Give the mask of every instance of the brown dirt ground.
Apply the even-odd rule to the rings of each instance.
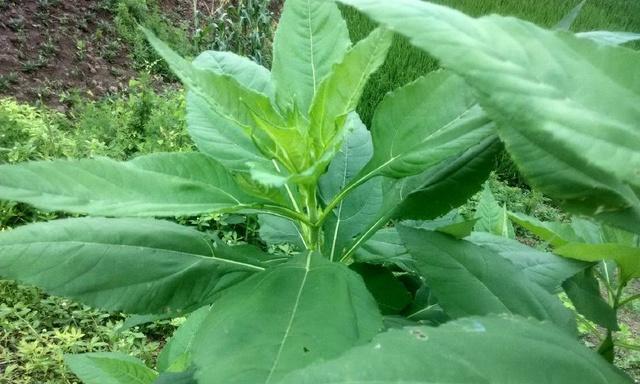
[[[33,102],[40,101],[48,105],[62,107],[64,94],[76,90],[90,97],[98,97],[124,88],[133,74],[125,47],[116,36],[112,14],[97,0],[44,0],[6,1],[0,7],[0,96],[13,96],[20,100]]]
[[[73,92],[91,98],[96,98],[125,89],[129,80],[136,75],[125,45],[117,35],[112,14],[106,5],[107,0],[0,0],[0,96],[13,96],[19,100],[33,103],[38,102],[64,111],[66,96]],[[158,0],[161,10],[176,24],[189,24],[193,17],[192,0]],[[238,0],[223,0],[215,2],[198,1],[199,12],[211,13],[213,5],[217,8]],[[271,0],[272,8],[277,17],[284,0]]]

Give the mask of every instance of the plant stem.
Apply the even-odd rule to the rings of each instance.
[[[317,197],[317,187],[314,185],[303,188],[303,192],[308,220],[311,224],[306,226],[307,244],[309,250],[315,251],[320,249],[320,244],[321,240],[320,235],[320,227],[318,223],[319,209]]]
[[[266,205],[255,209],[260,209],[266,212],[279,216],[285,217],[290,219],[297,220],[305,224],[310,226],[314,226],[313,222],[309,218],[308,216],[302,213],[291,210],[291,209],[279,206],[266,206]]]
[[[613,339],[613,332],[610,328],[607,331],[606,337],[600,345],[598,349],[598,353],[611,363],[613,363],[615,356],[615,347],[617,344]],[[609,297],[610,303],[617,317],[617,312],[620,306],[620,301],[626,282],[620,281],[620,277],[618,277],[618,283],[617,288],[615,294],[613,293],[613,289],[611,289],[610,281],[608,278],[607,282],[610,288],[609,291]],[[607,270],[607,273],[607,278],[610,276]],[[605,265],[605,270],[606,268],[606,262]]]
[[[636,294],[636,295],[631,296],[621,301],[620,302],[618,305],[619,308],[624,306],[638,299],[640,299],[640,294]]]
[[[640,351],[640,345],[627,344],[627,343],[617,341],[613,343],[615,344],[613,345],[623,348],[638,351]]]
[[[370,179],[375,174],[369,173],[352,181],[335,196],[329,203],[322,212],[317,221],[317,225],[321,226],[331,213],[346,196],[352,191]]]

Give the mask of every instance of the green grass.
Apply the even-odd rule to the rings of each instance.
[[[386,93],[395,89],[437,68],[438,64],[426,54],[410,46],[406,39],[398,37],[392,47],[385,64],[373,77],[364,93],[358,110],[364,122],[369,126],[375,109]],[[552,27],[580,1],[578,0],[538,0],[534,1],[512,0],[431,0],[434,2],[454,7],[470,15],[477,16],[494,13],[513,16],[528,20],[545,27]],[[640,0],[588,0],[572,29],[576,31],[599,30],[615,30],[640,32]],[[344,8],[343,13],[349,26],[352,40],[357,41],[367,35],[375,26],[372,22],[352,9]],[[640,48],[640,44],[635,44],[634,48]]]

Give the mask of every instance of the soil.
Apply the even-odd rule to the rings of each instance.
[[[135,74],[126,46],[117,35],[114,24],[114,17],[105,0],[0,0],[0,97],[11,96],[21,101],[46,104],[64,112],[70,93],[93,99],[125,89]],[[164,14],[176,25],[189,24],[193,17],[192,0],[158,0],[159,5]],[[213,3],[198,1],[199,12],[210,13],[212,4],[217,8],[235,0],[219,0]],[[284,0],[271,0],[271,6],[277,20]]]
[[[84,96],[97,97],[123,89],[134,74],[125,46],[117,37],[113,22],[113,15],[104,5],[105,1],[87,0],[22,0],[14,1],[0,0],[0,96],[13,96],[20,100],[33,102],[40,101],[45,104],[63,109],[65,95],[75,91]]]

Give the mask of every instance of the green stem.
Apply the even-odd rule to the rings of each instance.
[[[615,357],[614,348],[614,344],[611,330],[607,330],[606,338],[602,342],[598,348],[597,352],[610,363],[613,363]]]
[[[331,213],[349,193],[367,181],[374,176],[375,176],[375,172],[370,172],[361,177],[358,177],[353,180],[334,197],[325,208],[322,212],[317,221],[317,225],[321,226]]]
[[[305,237],[305,242],[308,249],[314,251],[320,249],[321,240],[320,231],[320,225],[318,224],[319,208],[317,197],[317,186],[312,185],[310,186],[304,186],[301,191],[305,204],[307,222],[303,229],[303,234]]]
[[[624,343],[624,342],[617,341],[613,343],[615,344],[613,345],[623,348],[638,351],[640,351],[640,345],[636,345]]]
[[[577,316],[578,321],[579,321],[585,326],[590,329],[591,333],[595,338],[596,336],[598,344],[602,344],[603,340],[602,336],[599,331],[597,327],[593,325],[590,321],[586,319],[581,316]]]
[[[288,208],[279,206],[265,206],[267,205],[256,208],[269,213],[287,218],[294,220],[297,220],[305,224],[310,226],[314,226],[313,222],[307,216],[302,213],[294,211]]]
[[[616,344],[613,339],[613,331],[608,328],[605,340],[601,343],[598,349],[598,353],[611,363],[613,363],[615,356],[615,346]],[[612,288],[610,289],[609,296],[611,306],[616,314],[620,306],[620,301],[626,282],[618,281],[617,289],[614,295]],[[611,287],[610,283],[610,279],[607,279],[607,284]],[[608,278],[609,274],[608,271],[606,271]],[[606,268],[606,262],[605,264],[605,270]]]
[[[618,308],[622,307],[638,299],[640,299],[640,294],[637,294],[626,298],[623,300],[618,304]]]
[[[606,262],[602,263],[605,275],[603,280],[607,289],[608,296],[609,300],[609,304],[613,307],[614,301],[614,292],[611,283],[610,275],[608,269]]]

